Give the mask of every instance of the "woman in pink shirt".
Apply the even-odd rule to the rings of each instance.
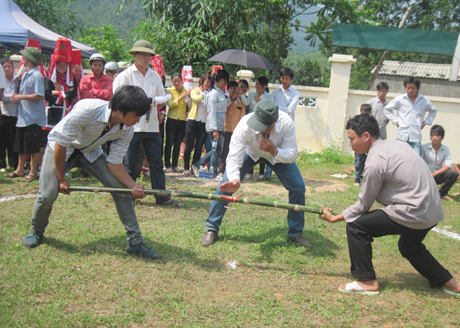
[[[90,62],[92,73],[86,75],[81,79],[80,86],[80,95],[81,99],[91,98],[95,98],[110,101],[113,95],[112,87],[113,79],[103,73],[105,63],[105,59],[103,55],[97,53],[90,56]]]

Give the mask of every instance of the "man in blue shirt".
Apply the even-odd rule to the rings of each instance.
[[[13,178],[25,176],[24,167],[26,161],[30,156],[32,161],[29,175],[22,181],[29,182],[37,179],[37,175],[40,158],[40,145],[42,129],[46,124],[46,116],[44,94],[44,79],[37,66],[41,64],[41,53],[36,47],[30,47],[20,51],[23,56],[23,64],[27,71],[24,74],[20,85],[19,94],[12,94],[11,101],[18,104],[18,111],[17,130],[15,142],[15,150],[19,155],[18,168],[7,176]]]

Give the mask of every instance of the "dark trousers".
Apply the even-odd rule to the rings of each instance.
[[[185,129],[185,133],[186,145],[184,153],[184,170],[190,170],[190,159],[192,150],[194,149],[194,154],[192,162],[192,165],[196,163],[200,159],[202,151],[203,146],[205,142],[207,135],[205,127],[206,123],[194,120],[188,120]]]
[[[261,163],[259,163],[259,176],[263,176],[265,172],[265,164]],[[254,172],[253,168],[251,168],[248,172],[249,174],[253,174]]]
[[[164,154],[165,166],[167,168],[171,167],[171,149],[173,146],[172,157],[172,167],[177,167],[180,151],[180,147],[185,134],[186,121],[177,120],[168,118],[166,124],[166,142]]]
[[[140,159],[138,149],[141,144],[143,145],[145,154],[149,163],[152,189],[156,189],[165,190],[165,174],[163,170],[163,163],[161,153],[162,144],[161,143],[161,138],[158,132],[135,132],[128,148],[124,161],[125,166],[128,173],[134,181],[136,180],[139,168],[138,164]],[[156,202],[158,204],[162,204],[172,199],[168,196],[155,196]],[[142,165],[143,160],[139,163]]]
[[[451,187],[452,187],[457,180],[459,175],[458,171],[451,169],[444,173],[435,177],[434,178],[436,182],[437,185],[443,184],[439,191],[441,197],[446,196]]]
[[[226,159],[228,155],[229,151],[229,147],[231,139],[233,133],[231,132],[225,132],[225,138],[224,140],[222,152],[220,156],[219,163],[219,173],[224,174],[226,167]]]
[[[427,279],[432,287],[440,286],[452,279],[452,275],[433,257],[422,242],[427,234],[433,227],[421,230],[412,229],[397,223],[388,217],[386,213],[381,210],[374,210],[363,215],[353,222],[347,224],[347,234],[351,264],[351,274],[357,279],[363,281],[375,280],[376,277],[372,262],[372,246],[373,238],[389,235],[400,235],[398,246],[400,252],[422,276]]]
[[[18,153],[14,151],[14,145],[16,134],[16,127],[17,117],[4,115],[0,115],[0,168],[6,168],[8,163],[9,167],[16,169],[18,165]],[[5,159],[8,151],[8,161]]]

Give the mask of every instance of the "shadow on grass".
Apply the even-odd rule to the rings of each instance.
[[[136,257],[125,252],[126,238],[125,234],[96,240],[80,247],[61,240],[46,236],[43,243],[56,249],[74,254],[79,254],[83,256],[90,256],[96,254],[106,254],[113,256],[124,258],[132,257],[141,261],[148,261],[152,263],[177,262],[186,262],[206,270],[224,270],[225,266],[217,260],[206,260],[198,258],[196,253],[188,249],[178,247],[166,244],[160,243],[144,237],[144,242],[147,246],[160,253],[163,257],[161,260],[153,261]]]
[[[159,209],[168,209],[182,211],[187,211],[201,209],[205,210],[209,212],[211,201],[209,200],[204,200],[204,199],[200,201],[197,199],[181,197],[175,197],[171,198],[183,204],[183,207],[177,207],[165,205],[160,205],[156,204],[155,200],[136,200],[136,206],[140,206],[155,207]]]
[[[264,261],[271,262],[273,259],[273,252],[279,252],[279,248],[292,247],[301,248],[305,250],[305,255],[323,258],[334,258],[336,251],[341,248],[331,240],[319,233],[314,231],[304,230],[303,234],[306,240],[310,242],[314,247],[310,249],[299,244],[288,241],[287,238],[281,241],[279,240],[278,235],[286,236],[286,229],[282,227],[277,227],[263,233],[250,235],[242,235],[228,234],[222,235],[224,240],[234,240],[239,242],[254,243],[259,243],[261,255],[256,261]],[[272,238],[276,235],[276,239]]]

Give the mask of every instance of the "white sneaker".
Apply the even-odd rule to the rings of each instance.
[[[194,174],[198,179],[199,177],[199,171],[198,173],[199,168],[195,165],[191,165],[193,166],[191,167]]]
[[[220,174],[213,179],[213,180],[218,182],[222,181],[223,178]]]

